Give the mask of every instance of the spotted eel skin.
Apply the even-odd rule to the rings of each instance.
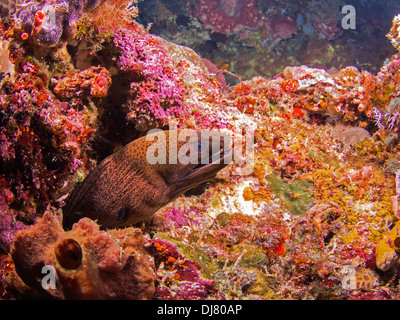
[[[214,178],[219,171],[232,161],[232,149],[227,146],[225,138],[218,132],[212,132],[208,139],[203,139],[200,132],[194,132],[200,142],[196,142],[196,151],[205,150],[209,152],[208,164],[201,164],[201,152],[193,152],[190,156],[198,159],[198,164],[192,162],[184,164],[179,161],[168,161],[164,164],[157,163],[153,164],[149,163],[146,156],[151,145],[154,150],[154,144],[159,141],[161,146],[165,145],[165,148],[159,148],[153,154],[157,156],[165,155],[169,159],[169,147],[173,140],[180,153],[185,152],[184,146],[186,142],[181,142],[176,137],[176,131],[161,131],[157,133],[149,134],[131,142],[115,153],[106,158],[75,188],[63,210],[63,224],[66,229],[71,228],[72,224],[84,217],[88,217],[96,221],[104,228],[127,227],[148,219],[159,209],[193,187]]]

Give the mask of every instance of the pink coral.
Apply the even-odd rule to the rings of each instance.
[[[153,254],[157,269],[157,276],[159,279],[159,284],[156,293],[156,298],[166,300],[197,300],[207,298],[209,294],[213,292],[214,281],[211,281],[203,279],[200,274],[199,267],[196,263],[192,262],[179,253],[178,248],[173,244],[167,241],[159,239],[152,239]]]
[[[124,71],[128,73],[128,76],[131,80],[129,101],[126,106],[130,110],[127,116],[129,120],[134,120],[143,115],[158,123],[165,124],[170,116],[180,117],[184,116],[182,99],[185,91],[182,80],[179,76],[174,67],[173,62],[160,42],[156,37],[146,33],[141,27],[137,26],[132,29],[122,29],[116,32],[114,41],[116,46],[121,52],[118,62],[118,66]]]
[[[27,228],[22,222],[17,220],[20,215],[17,211],[10,208],[10,204],[16,199],[14,195],[7,186],[6,181],[0,178],[0,185],[2,190],[0,192],[0,249],[5,252],[9,252],[12,244],[18,231]]]
[[[174,208],[170,210],[165,214],[168,220],[172,221],[173,224],[179,227],[192,224],[197,225],[201,224],[195,219],[197,215],[201,214],[200,210],[195,209],[184,211],[179,210],[179,209]]]

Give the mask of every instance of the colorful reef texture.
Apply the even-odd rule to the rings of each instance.
[[[43,298],[66,299],[399,299],[400,197],[400,52],[388,59],[376,75],[352,66],[330,71],[304,66],[292,66],[270,79],[258,76],[245,81],[239,77],[236,85],[227,85],[222,70],[187,47],[176,45],[152,34],[133,19],[138,13],[135,3],[128,1],[87,1],[83,0],[21,1],[9,5],[0,27],[0,291],[3,299]],[[170,124],[178,128],[219,130],[231,134],[235,145],[254,146],[237,153],[234,162],[218,173],[216,178],[187,192],[159,210],[150,221],[127,228],[106,230],[88,218],[83,218],[69,230],[62,230],[62,209],[75,186],[103,159],[154,128],[167,129]],[[203,16],[208,0],[196,1],[199,17],[220,33],[231,33],[238,20],[244,29],[250,29],[262,20],[254,6],[255,1],[248,1],[245,9],[225,1],[215,10],[228,17],[225,25],[217,24],[215,15]],[[56,288],[44,287],[40,277],[44,266],[52,266],[56,276]],[[399,49],[399,19],[398,15],[388,36],[395,48]],[[294,31],[292,21],[276,21],[287,28],[281,38]],[[246,14],[254,15],[252,22],[245,20]]]

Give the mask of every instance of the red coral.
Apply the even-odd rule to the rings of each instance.
[[[91,119],[79,103],[60,103],[48,89],[46,78],[40,71],[39,66],[22,59],[17,66],[21,69],[13,81],[7,82],[2,88],[2,126],[0,133],[1,162],[3,167],[8,168],[6,172],[1,172],[1,176],[9,183],[9,188],[15,196],[14,205],[19,206],[22,211],[29,215],[28,220],[32,218],[32,213],[40,214],[55,197],[55,194],[63,183],[65,178],[77,169],[78,165],[83,166],[88,165],[82,146],[91,136],[94,131],[91,123]]]
[[[82,71],[78,73],[74,73],[68,74],[58,81],[54,89],[54,91],[58,97],[65,99],[69,99],[76,96],[81,97],[85,95],[90,95],[94,97],[105,97],[109,88],[111,84],[111,80],[110,73],[105,69],[101,67],[89,67],[91,68]]]
[[[296,79],[290,79],[288,80],[284,80],[282,83],[282,88],[286,91],[291,92],[296,92],[299,86],[299,81]]]

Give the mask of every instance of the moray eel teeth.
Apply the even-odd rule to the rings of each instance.
[[[76,222],[85,216],[95,220],[104,228],[126,227],[148,219],[159,209],[193,187],[214,178],[218,172],[232,161],[233,152],[229,146],[230,142],[229,137],[218,132],[208,132],[205,138],[200,132],[193,132],[196,138],[195,142],[177,140],[177,131],[159,131],[133,141],[115,153],[104,159],[86,178],[83,182],[76,186],[63,210],[63,220],[64,228],[69,229]],[[149,150],[153,150],[155,141],[165,147],[154,153],[161,158],[170,159],[170,145],[176,146],[177,151],[175,155],[178,160],[153,163],[148,161]]]

